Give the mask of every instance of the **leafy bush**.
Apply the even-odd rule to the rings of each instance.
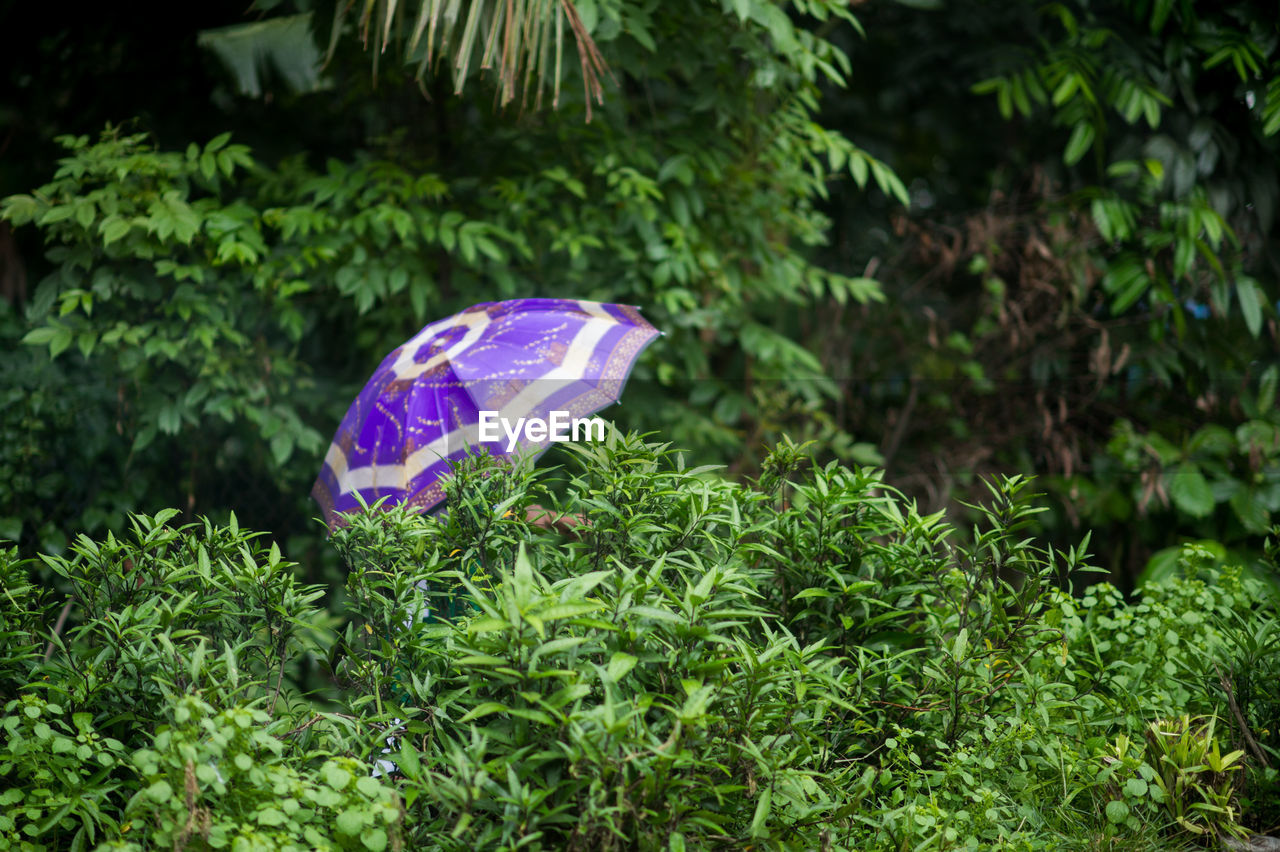
[[[0,777],[4,777],[6,789],[0,796],[0,848],[35,849],[46,847],[80,849],[90,849],[100,835],[120,831],[119,818],[122,799],[119,790],[129,777],[120,773],[126,757],[121,741],[99,735],[94,729],[91,713],[73,713],[69,726],[64,709],[30,692],[5,704],[0,724],[7,742],[0,754]]]
[[[402,809],[396,792],[368,774],[366,767],[349,758],[329,758],[313,766],[295,761],[293,766],[278,733],[290,720],[272,720],[266,712],[237,706],[216,712],[200,698],[186,697],[173,704],[171,725],[160,728],[150,749],[139,750],[132,759],[140,777],[139,788],[126,807],[125,815],[148,842],[118,843],[110,848],[143,851],[151,842],[183,849],[238,848],[291,850],[342,849],[400,849]]]
[[[1216,573],[1189,549],[1177,575],[1128,603],[1104,583],[1073,599],[1064,585],[1086,568],[1081,551],[1042,550],[1027,533],[1035,515],[1024,479],[996,481],[978,527],[964,533],[902,500],[874,471],[812,465],[801,446],[782,444],[751,487],[731,483],[664,447],[614,433],[606,442],[576,448],[567,469],[554,475],[477,456],[459,467],[448,486],[448,512],[427,517],[396,509],[355,514],[331,539],[351,570],[328,615],[314,609],[322,590],[297,584],[277,549],[232,525],[167,526],[173,515],[134,518],[128,539],[77,539],[68,555],[35,564],[0,560],[9,594],[0,599],[3,687],[22,696],[5,707],[0,765],[11,807],[0,835],[9,846],[145,848],[608,849],[612,848],[1053,849],[1093,842],[1112,848],[1174,847],[1266,826],[1276,807],[1270,699],[1275,602],[1237,569]],[[48,573],[77,601],[46,662],[41,647],[58,603],[23,576]],[[531,501],[584,516],[569,538],[530,524],[521,509]]]
[[[47,576],[67,590],[69,619],[64,633],[52,635],[48,661],[38,668],[49,681],[44,690],[74,711],[92,711],[96,725],[129,742],[128,732],[159,723],[165,697],[196,692],[223,703],[266,699],[269,710],[301,660],[299,650],[310,645],[303,636],[320,615],[312,604],[323,594],[319,587],[299,585],[276,545],[263,547],[260,534],[241,530],[232,515],[230,526],[218,527],[207,521],[178,528],[167,525],[177,510],[166,510],[153,517],[135,516],[127,540],[109,533],[103,542],[80,537],[65,556],[43,556]]]

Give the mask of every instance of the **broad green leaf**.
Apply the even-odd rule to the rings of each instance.
[[[130,230],[130,223],[117,217],[112,216],[104,220],[100,226],[100,232],[104,246],[108,245],[124,237]]]
[[[1108,820],[1114,824],[1119,824],[1124,822],[1130,814],[1130,808],[1126,803],[1120,800],[1112,800],[1106,805],[1105,812]]]
[[[358,810],[349,808],[338,815],[335,821],[335,826],[340,833],[353,836],[359,834],[364,827],[367,821],[366,815],[362,812]]]
[[[1148,788],[1148,783],[1140,778],[1132,778],[1125,782],[1124,788],[1125,792],[1131,796],[1137,797],[1141,797],[1146,795]]]
[[[257,817],[257,821],[260,825],[269,826],[276,826],[284,824],[288,819],[281,810],[273,807],[268,807],[259,812]]]
[[[71,329],[64,326],[60,326],[55,329],[55,333],[49,344],[49,352],[51,358],[55,358],[69,347],[73,341],[74,337]]]
[[[1213,511],[1215,503],[1211,488],[1198,467],[1186,461],[1168,475],[1168,487],[1170,496],[1178,509],[1194,517],[1205,517]]]
[[[1250,533],[1256,535],[1266,534],[1270,528],[1270,513],[1262,503],[1258,494],[1252,489],[1246,489],[1238,492],[1231,497],[1229,502],[1235,515],[1245,529]]]
[[[148,787],[146,791],[146,796],[152,801],[158,803],[163,803],[168,801],[172,798],[173,792],[172,788],[167,781],[161,780],[155,782]]]
[[[351,781],[353,776],[346,770],[334,763],[330,762],[325,765],[322,770],[322,776],[325,783],[335,790],[343,790]]]

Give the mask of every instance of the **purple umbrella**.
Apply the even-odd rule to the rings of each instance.
[[[525,299],[481,304],[429,325],[386,357],[350,407],[335,436],[312,492],[331,528],[341,522],[340,514],[360,510],[357,494],[368,504],[387,497],[386,507],[402,503],[426,512],[443,500],[443,480],[453,464],[483,445],[495,456],[542,452],[554,441],[571,439],[588,416],[617,401],[635,360],[659,333],[634,307],[578,300]]]

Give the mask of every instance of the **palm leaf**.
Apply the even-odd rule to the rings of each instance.
[[[321,56],[311,36],[311,13],[295,15],[201,31],[197,38],[198,45],[212,51],[233,76],[239,93],[256,98],[263,94],[264,73],[269,66],[276,70],[290,89],[299,93],[312,92],[326,87],[327,83],[321,77]]]
[[[603,103],[602,77],[610,73],[570,0],[363,0],[357,8],[355,0],[340,1],[336,7],[326,63],[332,57],[345,26],[353,17],[363,46],[372,53],[375,81],[381,55],[394,44],[406,63],[417,61],[415,77],[421,84],[427,72],[446,62],[453,76],[455,94],[460,94],[477,57],[480,69],[496,73],[499,103],[505,107],[519,97],[523,107],[533,93],[535,109],[541,106],[543,92],[550,83],[553,107],[559,105],[565,26],[571,31],[576,43],[586,97],[587,121],[591,119],[592,101]]]

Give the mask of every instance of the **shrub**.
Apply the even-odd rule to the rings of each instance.
[[[154,516],[133,516],[127,539],[110,534],[101,542],[82,536],[73,543],[67,556],[43,556],[46,573],[67,591],[68,623],[62,635],[54,633],[47,663],[28,659],[27,669],[47,680],[46,691],[73,712],[91,711],[96,724],[133,746],[127,732],[147,729],[160,722],[167,697],[195,692],[222,704],[268,699],[269,708],[300,663],[306,633],[320,616],[313,604],[324,594],[319,586],[300,586],[276,545],[263,546],[260,534],[241,530],[234,517],[224,528],[205,521],[180,527],[169,526],[177,511],[168,509]]]
[[[123,799],[118,791],[128,779],[124,759],[124,746],[119,740],[100,736],[94,729],[90,713],[75,713],[69,725],[64,708],[28,693],[5,704],[0,722],[6,743],[0,754],[0,776],[6,789],[0,795],[0,848],[24,850],[67,846],[74,850],[89,849],[102,834],[119,830],[119,813]]]
[[[310,764],[296,760],[291,766],[287,749],[279,737],[289,719],[272,721],[266,712],[236,706],[218,712],[197,697],[186,697],[171,705],[172,722],[156,732],[152,748],[138,751],[133,760],[142,781],[125,809],[126,828],[136,827],[145,841],[115,843],[110,848],[141,851],[154,843],[179,849],[259,849],[295,852],[326,849],[401,849],[402,808],[396,792],[368,774],[365,766],[349,758],[331,758]]]
[[[1081,550],[1049,551],[1027,534],[1035,513],[1025,479],[995,481],[971,531],[919,513],[869,470],[811,466],[801,446],[779,446],[758,483],[731,484],[707,468],[688,469],[671,449],[615,434],[603,443],[576,448],[568,469],[554,474],[479,456],[461,465],[448,485],[448,513],[423,517],[397,508],[356,514],[331,539],[350,571],[323,613],[320,588],[299,585],[277,549],[233,524],[171,527],[172,513],[133,518],[127,538],[77,539],[67,557],[47,557],[39,567],[0,552],[1,686],[19,695],[0,715],[6,810],[0,847],[133,848],[693,849],[1017,849],[1174,847],[1261,827],[1276,810],[1271,692],[1276,606],[1238,569],[1212,573],[1188,550],[1179,572],[1128,602],[1104,583],[1074,599],[1066,583],[1087,568]],[[530,525],[521,509],[533,501],[585,516],[571,537]],[[32,580],[48,576],[76,601],[45,662],[43,648],[60,601]]]

